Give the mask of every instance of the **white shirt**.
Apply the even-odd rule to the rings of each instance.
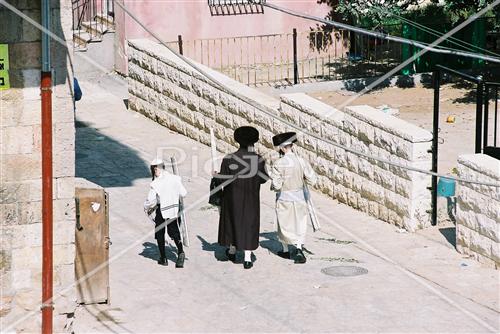
[[[159,202],[163,219],[167,219],[177,217],[179,206],[179,198],[186,196],[187,192],[182,183],[181,177],[172,174],[166,171],[162,171],[159,177],[155,178],[151,183],[151,187],[147,199],[144,203],[144,209],[148,211],[155,207]]]

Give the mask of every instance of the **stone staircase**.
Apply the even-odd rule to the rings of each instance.
[[[112,16],[104,14],[97,14],[92,21],[88,21],[80,23],[80,29],[73,31],[74,51],[86,51],[87,49],[88,43],[101,42],[103,34],[114,32],[115,28],[114,20]]]

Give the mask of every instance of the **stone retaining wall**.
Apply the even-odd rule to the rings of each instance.
[[[0,227],[1,231],[0,254],[0,321],[4,332],[40,333],[40,312],[42,276],[42,237],[41,116],[40,78],[41,64],[41,31],[4,6],[0,6],[0,22],[5,22],[0,32],[0,44],[9,44],[11,89],[0,91]],[[73,82],[71,63],[66,47],[52,40],[53,82],[52,90],[53,132],[53,244],[54,317],[54,332],[70,331],[69,325],[76,306],[75,289],[67,289],[74,281],[74,267],[75,247],[74,243],[75,219],[74,179],[75,173],[75,131],[73,102],[71,86]],[[73,45],[71,26],[72,13],[70,0],[51,1],[52,32],[67,42],[70,51]],[[40,1],[27,1],[15,0],[8,3],[35,20],[40,21]],[[34,314],[22,321],[18,321],[31,312]],[[61,296],[57,293],[65,291]]]
[[[491,267],[500,268],[500,189],[498,188],[466,183],[459,183],[457,187],[456,237],[456,248],[461,253],[473,256],[479,261]],[[481,154],[471,154],[458,157],[458,169],[460,177],[473,180],[485,182],[500,183],[500,161],[489,156]]]
[[[260,153],[269,153],[272,148],[271,138],[273,134],[285,131],[296,130],[286,122],[296,125],[324,138],[345,146],[399,163],[429,170],[431,166],[429,151],[432,137],[429,132],[368,106],[353,106],[341,111],[301,93],[285,94],[278,100],[237,82],[201,65],[203,69],[219,82],[220,87],[210,82],[161,45],[147,40],[131,40],[129,44],[129,105],[131,109],[137,111],[178,132],[206,144],[210,144],[209,129],[213,128],[224,152],[234,149],[233,130],[239,126],[249,124],[257,127],[261,134],[261,141],[257,148]],[[426,188],[430,183],[430,177],[355,155],[324,141],[298,133],[298,149],[300,155],[309,160],[320,177],[318,189],[340,201],[385,221],[402,226],[411,231],[430,225],[430,193]],[[259,109],[230,95],[224,87],[234,90],[249,100],[255,101]]]

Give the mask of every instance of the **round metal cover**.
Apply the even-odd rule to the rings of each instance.
[[[332,267],[327,267],[322,269],[321,272],[327,275],[338,277],[349,277],[354,276],[363,275],[368,273],[368,270],[364,268],[355,266],[330,266]]]

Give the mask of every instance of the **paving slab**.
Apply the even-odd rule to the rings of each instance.
[[[500,331],[499,314],[499,272],[482,266],[456,252],[448,239],[452,226],[438,226],[413,234],[401,233],[398,228],[377,220],[318,193],[313,194],[323,228],[317,233],[309,232],[306,244],[308,261],[305,265],[296,265],[275,255],[281,246],[276,240],[273,205],[274,194],[265,183],[261,191],[261,233],[260,246],[255,252],[256,260],[251,270],[244,270],[242,264],[224,261],[224,249],[217,244],[218,211],[207,204],[210,177],[208,172],[210,148],[169,130],[142,116],[126,109],[124,83],[117,83],[106,76],[101,82],[80,80],[85,97],[77,103],[77,176],[84,177],[106,188],[110,196],[110,275],[111,305],[81,305],[75,314],[74,331],[78,333],[256,332],[379,332],[482,333]],[[176,269],[173,261],[166,268],[156,264],[158,254],[151,224],[147,221],[141,208],[150,184],[148,163],[156,156],[158,147],[163,147],[163,152],[185,152],[179,170],[188,191],[186,202],[191,241],[184,269]],[[323,274],[322,269],[336,266],[356,266],[366,269],[367,273],[358,276],[338,277]],[[175,260],[175,253],[170,251],[169,260]]]

